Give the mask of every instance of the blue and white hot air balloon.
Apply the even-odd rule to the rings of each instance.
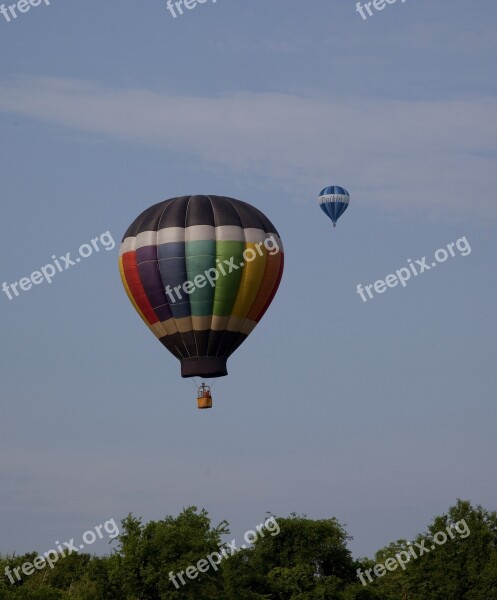
[[[346,189],[339,186],[328,186],[321,191],[319,195],[319,203],[321,208],[332,221],[333,223],[333,227],[336,227],[336,222],[348,207],[350,200],[350,196]]]

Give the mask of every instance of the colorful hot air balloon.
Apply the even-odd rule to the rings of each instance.
[[[322,190],[319,195],[319,203],[321,208],[333,222],[333,227],[336,227],[336,222],[345,211],[349,205],[350,197],[349,193],[343,188],[339,186],[329,186]]]
[[[284,259],[282,244],[276,229],[261,211],[247,203],[227,197],[196,195],[168,199],[147,209],[129,227],[122,240],[119,259],[122,282],[131,301],[142,318],[159,340],[180,361],[182,377],[218,377],[227,375],[226,361],[253,330],[268,308],[278,288],[282,275]],[[208,397],[204,388],[203,399]]]

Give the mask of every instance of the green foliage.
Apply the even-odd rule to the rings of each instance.
[[[254,547],[250,552],[248,561],[262,582],[258,589],[276,600],[311,600],[323,598],[338,599],[346,584],[354,581],[355,573],[353,560],[346,544],[350,538],[336,519],[312,520],[302,516],[292,515],[290,517],[277,519],[280,531],[277,536],[266,533],[256,540]]]
[[[280,531],[263,529],[252,547],[238,552],[224,559],[217,570],[212,568],[192,579],[185,578],[186,584],[175,586],[170,578],[223,547],[222,536],[229,533],[226,521],[213,528],[206,511],[189,506],[176,517],[171,516],[145,524],[131,514],[123,520],[118,549],[111,556],[99,557],[75,553],[60,559],[52,569],[47,567],[12,583],[4,569],[20,569],[25,562],[33,562],[37,553],[0,557],[0,600],[403,600],[497,600],[497,514],[458,500],[448,513],[434,518],[425,531],[417,536],[412,545],[405,540],[399,540],[378,551],[374,559],[353,560],[347,546],[350,537],[336,519],[313,520],[297,515],[276,519]],[[400,565],[378,577],[371,571],[373,581],[363,585],[357,575],[358,568],[362,574],[424,541],[428,552],[409,561],[403,570]]]
[[[479,506],[473,508],[469,502],[458,500],[456,505],[448,510],[447,514],[436,517],[424,533],[418,535],[413,542],[423,546],[429,551],[422,554],[419,548],[413,545],[417,558],[411,559],[404,570],[399,568],[375,580],[371,586],[381,592],[381,597],[385,600],[397,600],[402,597],[401,593],[407,592],[407,600],[490,600],[497,599],[497,513],[487,512]],[[410,549],[406,541],[402,540],[379,551],[376,555],[375,563],[384,562],[386,558],[395,556],[398,551]],[[438,535],[438,543],[434,539]]]
[[[194,598],[202,599],[211,597],[222,588],[220,572],[212,571],[200,573],[197,579],[189,580],[187,585],[177,589],[170,579],[170,573],[175,574],[185,570],[212,552],[216,552],[221,545],[221,535],[229,533],[226,522],[221,523],[213,530],[206,510],[198,511],[196,507],[188,507],[176,518],[169,516],[162,520],[142,525],[140,520],[130,515],[122,522],[123,531],[119,538],[120,546],[118,552],[120,570],[123,590],[129,600],[170,600]]]

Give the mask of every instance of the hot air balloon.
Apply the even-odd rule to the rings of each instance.
[[[319,195],[319,203],[322,210],[333,221],[333,227],[336,227],[336,222],[345,211],[349,205],[350,197],[349,193],[343,188],[339,186],[329,186],[322,190]]]
[[[283,248],[277,230],[263,213],[246,202],[223,196],[194,195],[168,199],[147,209],[135,219],[124,235],[120,249],[119,263],[122,282],[129,298],[144,321],[163,345],[181,362],[181,377],[215,378],[227,375],[227,359],[244,341],[264,315],[275,295],[282,276],[284,260]],[[209,385],[201,384],[198,394],[198,408],[210,408],[212,401]]]

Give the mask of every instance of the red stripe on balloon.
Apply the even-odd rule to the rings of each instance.
[[[159,320],[147,296],[140,278],[136,257],[136,251],[125,252],[122,256],[123,269],[129,289],[134,300],[150,325],[158,322]]]

